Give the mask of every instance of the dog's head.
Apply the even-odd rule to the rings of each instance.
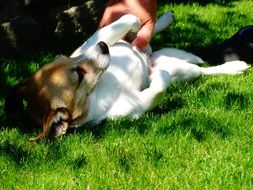
[[[110,57],[108,47],[104,42],[99,42],[91,53],[89,50],[89,55],[83,54],[74,58],[68,58],[63,56],[59,56],[52,62],[43,66],[34,74],[13,88],[8,96],[6,97],[5,106],[6,115],[14,114],[20,111],[23,111],[23,99],[27,101],[27,109],[32,120],[38,125],[43,127],[43,132],[31,140],[37,140],[49,135],[49,133],[56,137],[64,134],[70,125],[78,125],[84,120],[88,113],[87,106],[87,98],[98,81],[101,75],[109,65],[109,61]]]

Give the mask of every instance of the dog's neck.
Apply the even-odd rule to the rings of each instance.
[[[114,80],[115,76],[109,72],[105,72],[102,76],[99,83],[96,86],[88,97],[87,102],[88,100],[88,108],[89,106],[88,114],[84,121],[84,123],[90,122],[95,123],[97,123],[103,119],[107,117],[107,114],[113,104],[113,103],[118,96],[120,92],[121,91],[109,90],[116,88],[114,87],[120,84],[115,79]],[[109,84],[108,81],[112,81]]]

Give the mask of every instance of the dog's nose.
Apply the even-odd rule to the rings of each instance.
[[[102,54],[107,55],[109,54],[109,50],[108,45],[104,42],[102,41],[100,42],[96,45],[99,50]]]

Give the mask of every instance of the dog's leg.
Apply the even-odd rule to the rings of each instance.
[[[168,72],[164,70],[157,70],[150,75],[151,82],[149,88],[142,90],[138,96],[140,100],[142,103],[143,110],[147,111],[152,109],[156,106],[157,106],[165,92],[171,80],[170,76]]]
[[[166,13],[159,18],[156,22],[155,27],[153,32],[153,36],[158,33],[166,29],[173,21],[173,13],[174,12],[170,11]]]
[[[216,66],[209,67],[205,68],[200,68],[202,75],[212,75],[229,74],[240,74],[242,73],[249,68],[250,68],[250,65],[249,65],[243,61],[230,61],[232,62],[227,62],[223,64]]]
[[[129,32],[136,32],[140,29],[141,25],[140,20],[136,17],[132,15],[128,14],[123,16],[118,20],[107,26],[103,28],[102,28],[96,32],[81,46],[76,50],[75,51],[70,57],[76,57],[83,53],[88,51],[90,48],[94,47],[97,43],[101,41],[105,42],[108,46],[112,46],[113,45],[121,39]]]
[[[188,63],[199,64],[203,64],[204,62],[201,58],[189,52],[184,51],[184,50],[173,48],[165,48],[161,49],[152,53],[152,58],[157,62],[168,62],[168,59],[177,59],[188,62]]]
[[[180,81],[188,81],[195,78],[199,77],[201,75],[211,75],[232,74],[239,74],[248,69],[250,66],[246,64],[246,63],[242,61],[238,61],[228,62],[218,66],[203,68],[205,67],[200,67],[197,65],[189,63],[186,61],[178,58],[172,57],[170,55],[169,49],[164,49],[153,53],[152,56],[154,63],[152,69],[153,72],[157,70],[165,70],[169,73],[171,78],[171,82]]]
[[[187,81],[191,79],[199,77],[201,75],[201,71],[199,66],[194,64],[189,63],[186,61],[178,58],[172,57],[170,57],[169,52],[165,51],[168,49],[164,49],[153,53],[152,56],[153,60],[153,64],[151,68],[151,72],[155,72],[158,70],[163,70],[167,71],[170,75],[171,79],[171,82],[180,81]]]

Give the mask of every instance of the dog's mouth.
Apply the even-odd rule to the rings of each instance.
[[[50,136],[56,138],[57,138],[63,135],[67,132],[68,127],[68,123],[67,123],[64,121],[60,119],[59,121],[55,122],[52,124],[52,128],[50,132]]]
[[[51,137],[58,137],[66,133],[69,126],[69,121],[70,123],[71,116],[67,109],[62,107],[60,107],[55,110],[51,110],[48,114],[44,119],[43,124],[43,131],[37,137],[31,138],[30,139],[31,141],[35,141],[43,139],[42,138],[50,136]]]

